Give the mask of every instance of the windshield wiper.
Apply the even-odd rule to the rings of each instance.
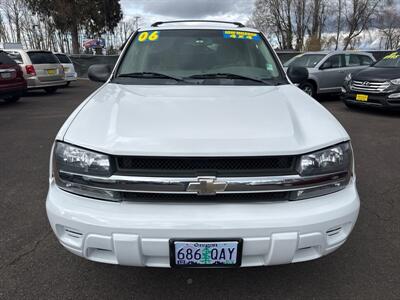
[[[191,75],[191,76],[187,78],[196,79],[217,79],[221,78],[226,79],[240,79],[253,81],[262,83],[267,84],[271,84],[265,80],[260,78],[256,78],[244,75],[237,74],[231,73],[224,73],[220,72],[222,73],[208,73]]]
[[[139,78],[163,78],[172,79],[178,81],[186,81],[182,78],[177,76],[161,73],[155,72],[132,72],[134,73],[130,73],[120,74],[116,77],[118,78],[120,77]]]

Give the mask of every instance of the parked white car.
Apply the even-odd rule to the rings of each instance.
[[[89,78],[105,83],[78,107],[65,123],[57,135],[51,155],[50,180],[46,206],[50,224],[61,244],[72,253],[97,262],[134,266],[163,267],[245,267],[284,264],[312,260],[333,252],[346,241],[356,222],[360,205],[353,165],[353,154],[349,136],[340,124],[325,108],[293,85],[307,78],[307,69],[299,67],[289,68],[287,77],[276,55],[262,33],[239,24],[160,22],[137,32],[130,38],[114,68],[106,65],[91,66]]]
[[[9,56],[17,62],[21,67],[28,85],[28,90],[43,89],[50,94],[55,93],[59,87],[65,86],[66,82],[64,78],[64,70],[58,59],[52,52],[44,50],[32,50],[12,49],[8,49]]]
[[[73,63],[69,57],[66,54],[62,53],[55,53],[56,56],[62,65],[64,69],[66,84],[68,87],[72,81],[76,81],[77,79],[77,73],[75,70]]]

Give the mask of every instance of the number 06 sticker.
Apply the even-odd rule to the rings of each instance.
[[[157,41],[159,38],[159,31],[155,31],[149,32],[145,31],[145,32],[140,33],[138,38],[139,42],[153,41]]]

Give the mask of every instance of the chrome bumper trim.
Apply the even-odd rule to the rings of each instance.
[[[61,171],[61,176],[56,175],[56,181],[59,187],[68,189],[71,185],[113,192],[159,193],[172,194],[199,194],[199,190],[189,187],[195,183],[199,183],[203,179],[212,179],[212,184],[216,186],[224,185],[223,189],[214,189],[210,188],[211,192],[207,193],[207,187],[204,193],[200,190],[202,194],[262,193],[269,192],[284,192],[304,190],[327,186],[338,183],[348,182],[351,175],[347,172],[304,177],[297,175],[258,177],[201,177],[179,178],[149,177],[141,177],[114,175],[107,178],[70,173]]]

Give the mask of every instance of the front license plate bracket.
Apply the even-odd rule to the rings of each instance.
[[[234,238],[230,239],[170,239],[170,263],[171,267],[178,268],[231,268],[240,267],[242,262],[242,256],[243,240],[239,238]],[[182,259],[178,263],[177,252],[186,245],[186,249],[189,247],[194,247],[192,252],[193,256],[197,252],[196,264],[192,261],[190,264],[182,264]],[[212,259],[211,254],[215,258],[222,259],[218,262]],[[208,251],[203,249],[209,244],[211,245]],[[232,254],[236,254],[234,260],[230,260]],[[194,244],[200,244],[196,248]],[[228,262],[225,264],[220,262],[222,261]],[[186,254],[185,250],[181,251]]]

